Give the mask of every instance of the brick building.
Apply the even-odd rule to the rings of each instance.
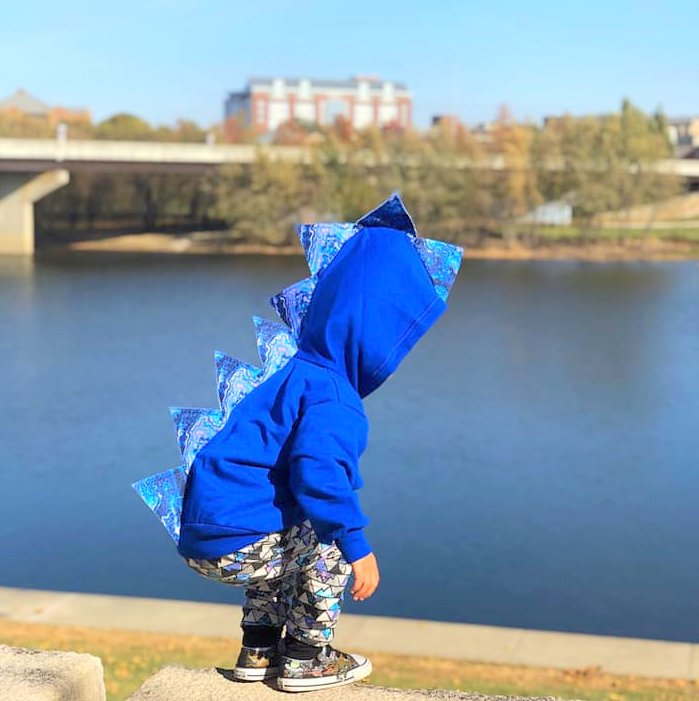
[[[225,102],[224,115],[226,121],[242,114],[246,124],[262,132],[274,131],[279,125],[291,119],[313,122],[323,125],[331,125],[339,115],[347,118],[355,128],[360,129],[369,126],[399,125],[406,128],[412,124],[412,97],[404,83],[384,81],[374,76],[357,76],[345,81],[272,78],[252,78],[243,92],[230,93]]]

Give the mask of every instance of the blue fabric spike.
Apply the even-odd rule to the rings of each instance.
[[[444,242],[420,237],[416,237],[413,242],[429,274],[438,295],[445,301],[456,277],[462,261],[463,251],[462,247]]]
[[[262,381],[263,369],[242,362],[227,382],[226,392],[222,401],[222,408],[224,415],[224,421],[229,416],[234,407]]]
[[[224,399],[228,391],[228,387],[232,376],[244,363],[240,360],[227,355],[219,351],[215,351],[215,359],[217,371],[217,387],[220,406],[224,408]]]
[[[411,238],[416,237],[417,233],[414,223],[403,203],[398,193],[394,192],[391,196],[376,208],[365,215],[357,221],[357,227],[380,227],[396,229],[402,231]]]
[[[358,230],[357,226],[353,223],[317,223],[298,226],[298,233],[312,276],[318,277],[329,264],[342,247]]]
[[[295,339],[299,339],[304,318],[308,309],[316,283],[313,278],[305,278],[284,289],[268,300],[285,324],[290,328]]]
[[[179,542],[180,524],[180,518],[187,475],[187,471],[183,465],[147,477],[132,484],[133,489],[139,494],[149,508],[159,519],[175,542]]]
[[[190,467],[197,453],[215,434],[224,424],[224,412],[219,410],[192,408],[186,408],[172,407],[170,411],[176,426],[178,440],[186,469]]]
[[[265,380],[284,366],[289,359],[295,354],[298,349],[297,345],[288,327],[282,324],[255,316],[253,317],[256,329],[258,351],[264,367],[261,381]]]
[[[258,353],[266,371],[272,357],[274,356],[275,362],[278,360],[280,352],[288,349],[290,344],[294,346],[290,356],[296,351],[296,345],[292,338],[288,327],[277,322],[254,316],[253,319],[255,326]]]

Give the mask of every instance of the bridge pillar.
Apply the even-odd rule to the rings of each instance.
[[[55,169],[38,174],[16,173],[0,173],[0,255],[32,255],[34,251],[34,203],[68,183],[70,179],[69,171],[62,169]]]

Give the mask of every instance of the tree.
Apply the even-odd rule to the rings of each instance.
[[[144,120],[134,115],[125,113],[119,113],[99,123],[95,129],[95,135],[97,139],[114,140],[147,140],[151,138],[152,134],[151,126]]]

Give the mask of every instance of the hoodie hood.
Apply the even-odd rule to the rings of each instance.
[[[362,398],[371,393],[395,371],[401,361],[444,311],[447,305],[437,292],[425,265],[408,235],[399,229],[377,226],[362,227],[344,243],[331,262],[319,275],[299,338],[298,356],[329,368],[346,378]]]

